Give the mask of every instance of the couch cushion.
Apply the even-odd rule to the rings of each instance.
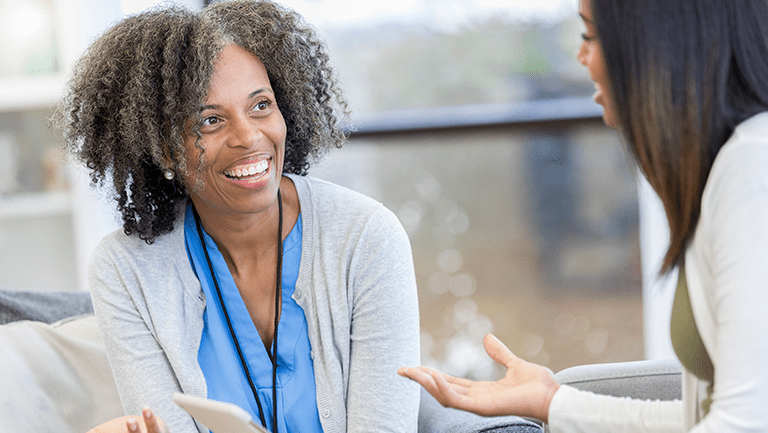
[[[3,390],[0,394],[0,432],[37,432],[82,433],[99,424],[124,414],[99,334],[95,318],[91,313],[70,318],[51,324],[34,321],[20,321],[0,326],[0,374]]]
[[[62,292],[24,291],[1,289],[0,294],[0,324],[23,320],[31,320],[50,323],[69,317],[93,312],[90,294],[89,292]]]

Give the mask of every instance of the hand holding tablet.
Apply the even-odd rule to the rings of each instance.
[[[268,430],[254,422],[250,414],[239,406],[229,403],[212,400],[188,395],[176,392],[173,396],[173,401],[191,415],[198,421],[203,424],[215,433],[269,433]]]

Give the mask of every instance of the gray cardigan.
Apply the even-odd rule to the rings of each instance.
[[[360,194],[327,182],[307,177],[289,176],[296,186],[301,207],[303,226],[302,254],[294,298],[306,314],[317,388],[317,403],[324,432],[416,432],[419,403],[419,386],[396,375],[397,367],[419,364],[419,325],[416,285],[409,239],[394,214],[379,203]],[[160,237],[151,245],[118,230],[103,239],[91,259],[89,281],[98,322],[126,414],[139,414],[142,407],[147,404],[165,421],[172,433],[207,431],[171,401],[171,396],[175,390],[197,396],[206,396],[206,385],[197,357],[203,326],[204,294],[189,263],[184,240],[182,211],[173,231]]]

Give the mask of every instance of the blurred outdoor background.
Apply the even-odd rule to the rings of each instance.
[[[582,363],[625,361],[657,356],[644,341],[644,322],[655,322],[643,308],[643,274],[652,275],[654,266],[641,266],[640,229],[646,194],[616,132],[603,126],[600,107],[590,101],[594,89],[586,71],[574,58],[583,28],[577,14],[577,0],[389,0],[283,0],[283,4],[300,12],[325,38],[347,94],[356,130],[346,147],[329,155],[309,173],[373,196],[398,215],[412,242],[421,306],[423,362],[457,375],[476,378],[494,378],[501,372],[482,350],[481,337],[492,331],[522,358],[549,366],[554,371]],[[60,140],[46,125],[52,106],[61,94],[69,65],[101,31],[124,15],[138,12],[155,4],[150,0],[0,0],[0,169],[0,287],[23,290],[87,290],[84,275],[90,251],[101,236],[118,227],[111,206],[100,193],[89,189],[86,175],[66,162],[59,148]],[[188,7],[202,8],[202,0],[184,0]]]

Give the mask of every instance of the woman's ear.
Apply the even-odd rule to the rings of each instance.
[[[176,168],[176,164],[171,156],[171,152],[169,148],[164,148],[164,156],[162,159],[160,166],[163,172],[164,177],[168,180],[172,180],[175,176]]]

